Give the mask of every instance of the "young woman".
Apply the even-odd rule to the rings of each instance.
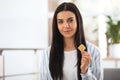
[[[103,78],[102,74],[103,76],[101,65],[101,60],[100,53],[97,47],[94,45],[85,40],[83,26],[82,18],[80,13],[78,9],[75,4],[71,3],[67,3],[63,2],[65,3],[60,4],[55,11],[53,19],[52,30],[52,41],[51,46],[46,49],[45,50],[43,56],[43,60],[40,67],[40,80],[102,80]],[[80,51],[78,48],[80,44],[82,44],[86,47],[85,51]]]

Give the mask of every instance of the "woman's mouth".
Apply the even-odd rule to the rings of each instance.
[[[72,31],[73,30],[64,30],[65,33],[68,33]]]

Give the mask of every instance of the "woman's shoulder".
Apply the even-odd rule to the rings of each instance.
[[[46,53],[49,53],[50,51],[51,46],[49,46],[45,48],[44,49],[43,51]]]
[[[43,51],[44,54],[42,54],[46,56],[49,57],[50,51],[51,46],[46,47]]]
[[[99,50],[98,46],[89,41],[86,41],[86,45],[89,52],[90,51],[91,52],[95,50],[99,51]]]
[[[50,51],[51,46],[49,46],[45,48],[44,51]]]

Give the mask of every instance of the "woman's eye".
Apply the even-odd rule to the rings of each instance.
[[[58,20],[58,21],[56,22],[60,24],[64,22],[62,20]]]
[[[73,19],[69,19],[68,22],[69,23],[73,21]]]

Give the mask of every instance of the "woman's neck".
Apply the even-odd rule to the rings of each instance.
[[[68,39],[64,39],[64,50],[67,51],[75,50],[74,41],[74,39],[70,38]]]

